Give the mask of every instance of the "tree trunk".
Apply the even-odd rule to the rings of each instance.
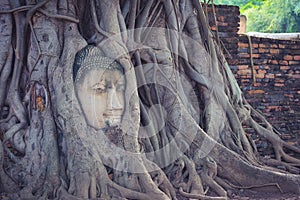
[[[300,149],[281,140],[279,133],[256,111],[245,100],[229,67],[209,28],[205,14],[199,1],[195,0],[147,0],[132,0],[48,1],[5,1],[1,2],[0,20],[0,137],[0,193],[11,199],[184,199],[227,199],[231,194],[227,192],[240,189],[300,193],[299,159]],[[98,127],[91,123],[89,116],[97,112],[98,107],[114,106],[119,91],[112,93],[107,103],[94,100],[100,96],[102,86],[96,86],[97,96],[93,96],[93,104],[85,104],[80,100],[78,87],[86,86],[77,82],[79,74],[91,72],[91,78],[93,73],[103,70],[105,64],[107,74],[113,65],[121,66],[126,88],[119,93],[124,101],[120,123],[116,126],[112,125],[112,121],[107,120],[105,127]],[[265,138],[274,147],[274,158],[263,157],[258,154],[255,143],[244,131],[248,128],[254,129],[258,137]],[[284,151],[294,152],[293,157]],[[89,63],[84,68],[80,68],[83,63]],[[86,108],[93,109],[88,112]],[[111,86],[109,91],[115,88]]]

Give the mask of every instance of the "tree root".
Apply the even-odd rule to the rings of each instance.
[[[276,158],[276,159],[280,161],[282,158],[288,162],[294,163],[296,164],[300,164],[300,160],[296,158],[290,156],[286,154],[283,150],[283,146],[284,146],[299,153],[300,149],[299,149],[296,147],[294,147],[285,142],[280,139],[280,137],[269,130],[256,123],[252,118],[248,118],[246,121],[247,124],[255,129],[258,134],[264,137],[270,142],[272,143],[274,150]]]
[[[7,175],[3,169],[4,157],[3,143],[1,141],[0,146],[0,192],[6,192],[10,193],[15,192],[19,189],[18,185]]]
[[[179,192],[182,196],[195,199],[210,200],[226,200],[229,198],[225,197],[212,197],[204,195],[198,194],[193,194],[184,192],[182,187],[180,187],[179,190]]]
[[[70,21],[68,22],[79,23],[79,20],[75,18],[68,16],[64,15],[54,14],[49,13],[46,11],[42,9],[39,9],[37,10],[46,16],[52,18],[60,19]]]
[[[273,186],[277,187],[280,192],[283,193],[284,193],[282,189],[281,188],[278,183],[271,183],[259,185],[242,186],[237,186],[232,184],[228,182],[227,184],[228,184],[232,187],[238,189],[246,189],[261,188],[266,187]]]
[[[195,155],[194,159],[197,166],[201,166],[202,168],[200,171],[200,175],[201,179],[203,182],[205,184],[219,195],[222,197],[226,197],[227,196],[227,192],[213,179],[217,176],[217,165],[215,161],[210,157],[208,156],[202,159],[198,158],[198,153],[195,153]]]
[[[262,186],[272,184],[270,185],[275,186],[282,189],[280,190],[284,192],[289,192],[300,193],[299,185],[300,185],[299,179],[299,175],[285,174],[273,171],[269,169],[265,169],[261,167],[254,166],[238,157],[235,153],[230,152],[223,147],[216,144],[216,148],[210,153],[210,156],[213,157],[218,164],[218,174],[228,180],[235,182],[234,184],[238,183],[240,185],[247,187],[250,185],[249,187],[256,186]],[[233,163],[239,163],[238,165],[234,165]],[[261,179],[262,175],[265,179]],[[278,183],[279,187],[276,186]],[[276,183],[273,182],[276,181]]]
[[[162,170],[158,170],[160,171],[153,172],[149,174],[155,174],[151,176],[153,176],[153,180],[160,190],[164,192],[169,198],[173,200],[177,200],[176,194],[175,190],[173,186],[170,182],[168,178],[167,178],[165,174]]]
[[[155,199],[160,200],[166,200],[170,199],[168,197],[161,194],[150,192],[143,193],[134,191],[121,186],[111,181],[109,184],[109,186],[117,190],[119,193],[121,197],[132,199],[140,199],[151,200]]]
[[[53,18],[65,20],[75,23],[79,23],[79,20],[75,18],[68,16],[56,14],[52,14],[40,8],[40,6],[31,13],[33,13],[32,15],[37,11],[43,14],[48,17]],[[21,6],[13,9],[7,10],[2,10],[1,9],[0,14],[7,14],[20,12],[25,11],[27,11],[33,8],[35,6],[29,5],[25,5],[27,6]]]
[[[287,163],[277,160],[269,158],[261,158],[260,160],[264,163],[269,166],[271,166],[279,168],[281,166],[285,168],[286,168],[286,170],[294,174],[300,174],[300,169],[296,167],[295,167],[291,164]],[[298,166],[299,168],[299,165]]]

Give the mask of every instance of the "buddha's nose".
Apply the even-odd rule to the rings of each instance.
[[[107,104],[108,104],[107,107],[108,110],[118,110],[122,109],[122,106],[116,94],[116,90],[114,86],[112,88],[108,89]]]

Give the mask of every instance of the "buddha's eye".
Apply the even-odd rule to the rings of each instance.
[[[94,91],[99,94],[104,93],[106,92],[106,88],[105,85],[99,84],[97,84],[93,86],[92,89]]]
[[[96,93],[105,93],[107,91],[105,89],[101,88],[97,88],[95,89]]]

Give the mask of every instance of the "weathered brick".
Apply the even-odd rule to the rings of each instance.
[[[276,60],[269,60],[269,63],[274,65],[278,65],[278,61]]]
[[[280,52],[280,50],[278,49],[270,49],[270,53],[275,54],[279,54]]]
[[[244,70],[239,70],[238,73],[240,75],[244,75],[251,74],[251,70],[249,69],[242,69]]]
[[[291,76],[293,77],[292,78],[296,79],[300,79],[300,74],[295,74]]]
[[[258,70],[258,74],[265,74],[266,72],[266,70]]]
[[[248,69],[250,67],[247,65],[239,65],[238,68],[240,70],[244,69]]]
[[[299,61],[300,61],[300,55],[296,56],[294,56],[294,60]]]
[[[280,106],[269,106],[266,108],[270,111],[272,110],[276,111],[280,111]]]
[[[251,90],[247,92],[251,95],[256,94],[263,94],[266,92],[263,90]]]
[[[267,48],[259,48],[258,52],[259,50],[259,53],[269,53],[271,51]]]
[[[284,70],[285,71],[290,69],[290,67],[288,66],[280,66],[280,70]]]
[[[275,83],[274,86],[279,87],[283,87],[285,85],[282,83]]]
[[[288,65],[288,61],[282,60],[280,60],[279,63],[281,65]]]
[[[275,77],[275,75],[273,74],[266,74],[265,77],[270,79],[274,79]]]
[[[284,58],[284,60],[290,61],[293,60],[293,56],[289,55],[285,55]]]
[[[265,74],[256,74],[256,78],[264,78],[265,76]]]
[[[276,44],[271,44],[270,47],[273,48],[278,48],[278,45]]]
[[[269,48],[270,45],[266,44],[259,44],[259,48]]]
[[[243,83],[247,83],[251,81],[248,79],[242,79],[241,82]]]
[[[292,94],[284,94],[285,97],[294,98],[294,95]]]
[[[279,48],[285,49],[286,47],[287,46],[283,44],[279,44]]]
[[[270,66],[264,65],[259,68],[262,69],[269,70],[270,68]]]
[[[249,47],[249,44],[247,43],[240,43],[237,45],[241,48]]]
[[[289,61],[289,65],[299,65],[300,63],[299,61]]]

